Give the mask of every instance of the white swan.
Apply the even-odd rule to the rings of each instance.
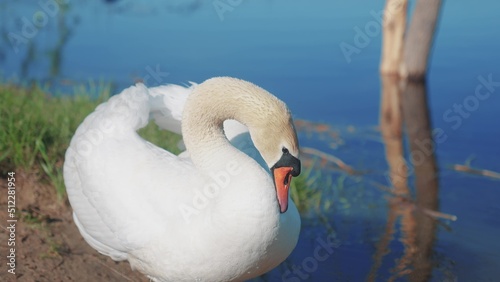
[[[139,270],[155,281],[241,281],[261,275],[280,264],[295,248],[300,229],[300,216],[288,193],[291,177],[299,174],[298,143],[291,116],[285,104],[266,91],[246,81],[225,77],[210,79],[187,90],[179,86],[169,86],[147,89],[142,83],[129,88],[100,105],[78,128],[67,151],[64,167],[64,178],[75,222],[84,238],[94,249],[117,260],[128,260],[133,268]],[[147,124],[152,117],[161,127],[177,132],[182,119],[182,135],[187,149],[186,153],[177,156],[142,139],[135,131]],[[243,127],[235,122],[225,124],[226,133],[239,149],[230,144],[223,131],[223,122],[229,119],[240,121],[248,127],[252,142],[245,142]],[[268,168],[265,169],[241,150],[245,150],[254,144]]]

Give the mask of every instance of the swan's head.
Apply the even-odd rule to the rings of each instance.
[[[300,175],[301,167],[301,163],[299,159],[299,146],[296,132],[290,112],[283,102],[272,96],[272,99],[268,100],[269,105],[260,107],[263,111],[255,112],[257,123],[250,130],[253,142],[268,166],[272,174],[276,190],[279,207],[281,213],[286,212],[288,207],[289,189],[292,177]]]
[[[270,168],[274,180],[280,212],[283,213],[287,211],[288,207],[289,189],[291,182],[292,176],[299,176],[301,169],[301,165],[300,161],[297,156],[291,154],[287,147],[283,146],[281,156],[277,162]]]

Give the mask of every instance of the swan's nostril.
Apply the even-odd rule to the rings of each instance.
[[[290,183],[292,175],[290,174],[292,173],[289,173],[285,176],[284,181],[284,185],[288,185]]]

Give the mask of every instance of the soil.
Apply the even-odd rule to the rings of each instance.
[[[15,246],[8,246],[9,238],[13,236],[7,227],[12,223],[8,221],[8,183],[6,178],[0,178],[0,224],[3,230],[0,234],[0,281],[149,281],[143,274],[132,270],[128,262],[115,262],[110,258],[100,254],[89,246],[83,239],[72,219],[72,210],[67,199],[59,199],[56,193],[56,189],[40,180],[35,175],[22,172],[15,172],[15,198],[17,222],[15,224]],[[9,273],[6,260],[10,253],[10,248],[15,248],[15,274]]]

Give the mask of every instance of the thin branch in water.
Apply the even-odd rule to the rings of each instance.
[[[484,169],[479,169],[473,168],[468,165],[455,164],[453,167],[454,170],[457,171],[473,174],[484,176],[496,179],[500,179],[500,173],[498,172],[493,171]]]
[[[341,169],[346,172],[350,174],[360,174],[350,166],[345,163],[340,159],[332,155],[313,148],[307,147],[301,147],[300,151],[304,154],[309,155],[320,157],[322,161],[325,161],[330,162],[335,164]]]
[[[457,216],[450,214],[448,214],[437,211],[432,210],[418,206],[412,199],[405,195],[399,195],[394,193],[393,189],[390,187],[381,184],[374,181],[370,181],[371,184],[385,192],[387,192],[391,194],[391,196],[399,198],[405,202],[413,206],[414,209],[420,211],[429,216],[432,218],[439,219],[444,219],[452,221],[456,221],[457,220]]]
[[[305,120],[300,119],[296,119],[294,122],[296,130],[299,132],[304,133],[310,138],[314,134],[318,134],[319,138],[323,138],[330,139],[334,144],[339,145],[345,143],[340,136],[339,132],[331,127],[330,125],[323,123],[316,122]]]

